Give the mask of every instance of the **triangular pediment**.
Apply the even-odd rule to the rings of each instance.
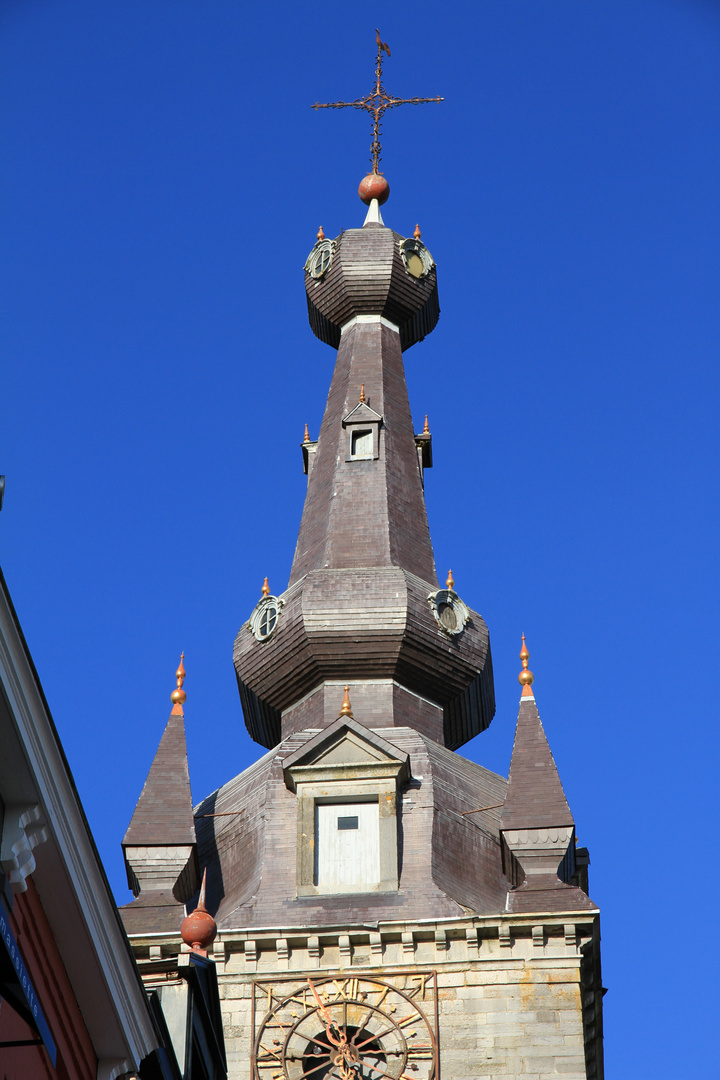
[[[366,402],[359,402],[343,419],[343,424],[354,423],[380,423],[383,417],[368,406]]]
[[[296,782],[302,773],[316,775],[326,769],[330,774],[345,769],[362,771],[389,770],[396,774],[408,772],[408,756],[377,734],[350,718],[341,718],[317,734],[284,761],[283,766],[286,777]]]

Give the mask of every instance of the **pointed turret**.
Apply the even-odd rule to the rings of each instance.
[[[186,901],[197,889],[199,881],[193,808],[190,785],[183,711],[186,694],[183,688],[185,674],[183,653],[176,674],[177,685],[171,696],[173,708],[123,841],[123,847],[129,886],[136,896],[149,892],[171,893],[177,902]]]
[[[533,690],[534,677],[528,666],[529,654],[522,634],[521,662],[523,668],[518,678],[522,688],[516,731],[510,767],[507,794],[501,817],[502,837],[511,855],[506,857],[506,872],[512,881],[524,875],[524,882],[508,894],[508,910],[515,912],[540,912],[591,908],[595,906],[580,889],[569,883],[574,873],[574,822],[538,711]]]

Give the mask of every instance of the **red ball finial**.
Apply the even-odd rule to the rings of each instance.
[[[385,177],[378,173],[373,172],[366,175],[360,183],[358,190],[359,197],[364,204],[369,205],[373,199],[377,199],[380,205],[384,204],[388,199],[390,192],[389,184]]]
[[[214,920],[205,908],[206,878],[207,871],[205,868],[198,903],[193,912],[186,916],[181,925],[181,935],[184,942],[194,951],[207,955],[207,950],[214,940],[217,934],[217,926]]]

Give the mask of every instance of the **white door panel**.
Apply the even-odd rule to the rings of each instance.
[[[370,885],[379,883],[379,807],[377,802],[316,804],[316,882],[318,887],[326,889],[341,889],[345,886]]]

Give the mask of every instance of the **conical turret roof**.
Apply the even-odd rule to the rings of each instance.
[[[183,706],[187,696],[182,686],[186,677],[182,654],[176,674],[177,686],[171,695],[173,707],[150,769],[123,841],[123,846],[174,845],[195,844],[196,840],[188,763]]]
[[[552,828],[559,826],[572,826],[574,822],[539,714],[534,695],[524,695],[521,699],[510,767],[507,796],[502,814],[502,829]]]

